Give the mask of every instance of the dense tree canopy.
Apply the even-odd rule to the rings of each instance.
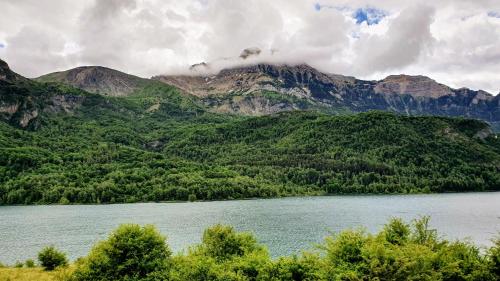
[[[489,130],[484,122],[457,118],[433,117],[409,117],[380,112],[333,116],[309,112],[292,112],[253,118],[209,113],[188,98],[168,86],[154,84],[127,98],[104,97],[75,91],[72,95],[82,95],[84,100],[81,106],[72,112],[54,112],[42,106],[35,126],[22,129],[8,123],[0,122],[0,204],[65,203],[104,203],[175,200],[204,200],[288,196],[303,194],[377,193],[398,193],[500,190],[500,140],[493,135],[483,139],[476,133]],[[42,100],[64,91],[53,85],[44,88],[37,83],[36,93]],[[19,102],[28,97],[18,95]],[[36,104],[45,104],[36,99]]]

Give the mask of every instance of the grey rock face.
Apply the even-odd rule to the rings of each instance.
[[[85,96],[81,96],[61,93],[60,95],[52,92],[51,88],[40,88],[40,85],[11,71],[7,64],[0,60],[0,119],[1,119],[22,128],[36,128],[39,124],[38,119],[44,113],[64,113],[71,114],[85,101]]]
[[[306,102],[316,108],[327,111],[346,110],[354,112],[361,112],[371,110],[386,110],[411,115],[427,115],[460,116],[481,119],[489,122],[493,125],[500,124],[500,96],[494,96],[484,91],[476,91],[465,88],[455,89],[449,87],[424,76],[392,75],[380,81],[372,81],[360,80],[353,77],[324,73],[304,64],[291,66],[283,65],[260,64],[223,70],[216,75],[210,76],[195,75],[191,76],[157,76],[152,78],[182,89],[188,93],[198,96],[205,100],[207,105],[213,106],[215,111],[220,111],[251,115],[258,115],[302,108],[298,103]],[[261,101],[253,101],[251,106],[247,106],[249,99],[244,98],[260,92],[273,92],[282,96],[282,106],[268,107],[269,103]],[[279,104],[274,96],[273,104]],[[221,100],[226,100],[226,103],[221,105]]]

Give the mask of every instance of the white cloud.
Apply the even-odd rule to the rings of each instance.
[[[422,55],[431,51],[435,40],[430,31],[430,26],[433,21],[434,15],[434,8],[426,6],[412,6],[405,9],[396,17],[390,22],[386,32],[382,34],[365,34],[353,45],[356,55],[353,65],[355,72],[364,75],[370,74],[377,71],[387,71],[398,70],[413,64],[417,62]]]
[[[500,45],[500,0],[439,0],[422,2],[417,0],[304,0],[300,1],[278,0],[188,0],[184,1],[164,0],[88,0],[76,1],[54,0],[0,0],[2,15],[0,19],[0,55],[19,73],[31,77],[80,65],[103,65],[143,76],[184,71],[192,64],[210,60],[214,70],[242,63],[268,62],[285,63],[307,63],[324,71],[356,76],[367,79],[378,79],[393,73],[423,74],[455,87],[467,86],[476,89],[481,88],[497,94],[500,88]],[[242,50],[250,47],[259,47],[263,52],[257,57],[252,57],[244,61],[237,59]],[[355,11],[360,11],[370,19],[362,22],[352,17]]]

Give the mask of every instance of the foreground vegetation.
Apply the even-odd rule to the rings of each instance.
[[[451,280],[500,280],[500,239],[490,248],[483,252],[469,242],[441,240],[436,231],[429,228],[428,218],[424,218],[415,221],[410,225],[398,219],[392,219],[378,234],[370,234],[362,230],[348,230],[329,236],[317,249],[297,256],[282,257],[273,261],[269,256],[267,249],[256,241],[255,237],[248,233],[238,233],[228,226],[217,225],[206,230],[199,245],[194,246],[184,253],[173,255],[165,241],[153,226],[122,225],[110,235],[108,239],[95,245],[87,257],[81,258],[69,268],[63,266],[57,268],[55,272],[49,271],[43,272],[39,269],[0,269],[0,280],[20,281],[25,280],[69,280],[73,281],[106,280],[177,280],[181,281],[214,280],[270,280]]]
[[[241,198],[350,193],[396,193],[500,190],[500,140],[494,134],[482,139],[478,133],[488,131],[487,124],[480,121],[455,118],[433,117],[409,117],[380,112],[335,116],[309,112],[293,112],[253,118],[212,114],[173,88],[158,84],[151,84],[129,97],[115,98],[93,95],[67,87],[30,82],[26,84],[0,87],[0,101],[21,103],[22,110],[38,109],[39,115],[27,128],[19,128],[16,123],[23,115],[19,112],[8,122],[0,122],[0,204],[107,203],[148,201],[237,199]],[[51,103],[51,96],[65,94],[81,97],[82,104],[71,112],[57,111]]]

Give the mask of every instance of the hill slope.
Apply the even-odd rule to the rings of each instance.
[[[191,98],[181,94],[177,89],[159,82],[131,76],[129,81],[136,81],[138,86],[134,90],[134,95],[130,97],[114,97],[106,95],[91,93],[72,86],[65,82],[61,83],[56,81],[50,82],[39,82],[47,79],[30,80],[12,72],[6,63],[0,60],[0,73],[5,73],[4,77],[13,77],[9,79],[0,79],[0,118],[8,123],[22,128],[35,130],[43,123],[58,115],[63,117],[76,116],[80,118],[99,118],[102,113],[104,117],[110,114],[117,116],[142,115],[146,114],[160,116],[167,119],[184,117],[198,114],[204,110]],[[108,83],[108,79],[97,79],[96,83],[100,85]]]

